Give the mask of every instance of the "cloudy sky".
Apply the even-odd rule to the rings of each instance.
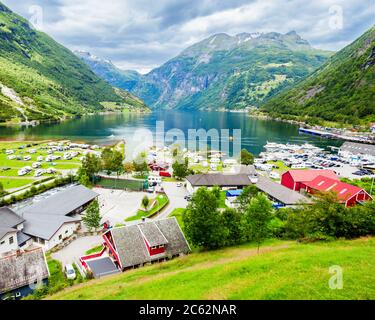
[[[375,0],[266,0],[101,0],[0,0],[12,9],[29,20],[58,41],[73,50],[86,50],[98,56],[112,60],[118,66],[125,69],[135,69],[144,73],[173,57],[188,46],[215,33],[225,32],[231,35],[243,32],[267,32],[274,31],[285,33],[294,30],[316,47],[331,50],[338,50],[352,41],[375,23]]]

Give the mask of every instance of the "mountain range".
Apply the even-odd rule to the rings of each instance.
[[[278,95],[265,104],[262,109],[275,117],[283,117],[289,119],[296,119],[314,123],[318,123],[324,120],[342,123],[357,124],[375,122],[375,25],[359,38],[331,57],[328,61],[309,76],[294,87]]]
[[[231,36],[224,33],[216,34],[184,50],[176,57],[145,75],[140,74],[134,71],[126,71],[118,69],[109,61],[97,58],[86,52],[75,52],[78,56],[90,66],[94,72],[113,85],[129,91],[143,99],[150,107],[158,109],[241,109],[251,106],[259,106],[277,93],[301,80],[320,66],[329,58],[332,53],[312,48],[308,42],[300,37],[295,31],[284,34],[274,32],[268,33],[242,33],[235,36]]]
[[[4,123],[11,122],[27,122],[31,120],[43,121],[58,120],[99,111],[110,111],[126,109],[136,109],[146,110],[147,108],[143,101],[126,91],[113,87],[105,81],[100,78],[84,63],[70,51],[45,34],[34,29],[27,20],[14,13],[0,2],[0,122]]]

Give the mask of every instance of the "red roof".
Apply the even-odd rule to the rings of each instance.
[[[308,182],[314,180],[317,176],[322,176],[338,181],[339,179],[335,173],[334,171],[330,170],[323,169],[321,170],[318,169],[314,170],[290,170],[283,174],[289,173],[295,182]]]
[[[323,192],[327,192],[331,191],[335,192],[340,200],[346,201],[364,189],[362,189],[356,186],[322,176],[319,176],[310,182],[307,182],[306,185],[307,186],[314,190],[317,190]]]

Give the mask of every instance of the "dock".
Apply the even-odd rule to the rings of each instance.
[[[324,138],[341,140],[354,142],[370,144],[375,144],[375,140],[368,137],[360,137],[345,135],[335,133],[322,130],[299,127],[299,133],[307,134]]]

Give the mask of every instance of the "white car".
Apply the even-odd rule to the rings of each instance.
[[[18,172],[18,176],[23,176],[27,174],[28,172],[26,170],[22,169],[21,168]]]
[[[270,172],[269,177],[273,179],[280,179],[280,174],[276,172],[272,171],[274,172]]]
[[[24,161],[28,161],[32,159],[31,156],[27,155],[28,156],[24,156],[23,159]]]
[[[75,270],[71,264],[69,264],[65,266],[64,271],[65,274],[67,279],[72,280],[76,279],[76,274]]]
[[[177,185],[177,187],[182,187],[183,184],[180,182],[178,182]]]
[[[39,162],[35,162],[32,164],[32,168],[36,169],[37,168],[41,167],[41,163]]]
[[[35,177],[39,177],[43,175],[45,172],[44,170],[36,170],[34,175]]]

